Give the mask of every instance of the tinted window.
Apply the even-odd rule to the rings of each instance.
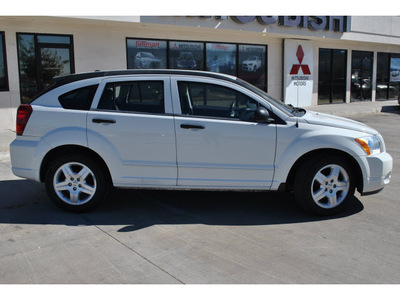
[[[0,32],[0,91],[4,91],[8,90],[7,74],[6,57],[5,52],[4,33]]]
[[[319,51],[319,69],[318,75],[319,79],[318,84],[318,103],[320,104],[345,102],[346,95],[347,51],[338,49],[321,49]]]
[[[164,113],[164,90],[162,81],[140,81],[136,82],[128,82],[108,83],[104,90],[97,109],[115,110],[135,112],[160,113]]]
[[[256,101],[249,97],[235,90],[225,87],[211,84],[190,82],[179,82],[178,85],[179,90],[181,107],[183,115],[208,116],[213,117],[232,118],[244,120],[251,120],[258,105]]]
[[[84,110],[89,110],[95,93],[97,88],[97,85],[92,85],[94,86],[89,86],[82,88],[77,89],[64,94],[59,97],[59,101],[63,108],[67,109]]]
[[[28,103],[33,99],[41,92],[54,83],[53,78],[57,76],[61,76],[74,73],[73,56],[73,49],[72,36],[60,35],[49,35],[17,33],[18,58],[19,62],[19,75],[21,94],[21,103]]]

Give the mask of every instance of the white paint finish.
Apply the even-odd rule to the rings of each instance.
[[[275,124],[260,124],[249,122],[201,118],[177,117],[176,122],[177,152],[177,160],[179,172],[178,185],[185,186],[240,187],[255,187],[266,189],[270,187],[273,179],[274,171],[276,128]],[[182,129],[180,124],[192,124],[204,126],[204,129]]]

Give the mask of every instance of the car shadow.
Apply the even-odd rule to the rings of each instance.
[[[108,201],[91,212],[78,214],[65,212],[51,203],[45,192],[44,185],[27,180],[14,180],[12,181],[0,181],[0,189],[3,195],[0,200],[0,224],[48,224],[74,226],[90,225],[113,225],[122,226],[117,232],[129,232],[155,225],[173,225],[196,224],[234,226],[251,226],[313,222],[347,217],[362,211],[364,207],[360,201],[355,197],[346,210],[339,214],[332,216],[320,217],[312,216],[302,212],[297,205],[289,195],[272,192],[214,192],[192,191],[140,190],[124,190],[116,189],[111,195]]]

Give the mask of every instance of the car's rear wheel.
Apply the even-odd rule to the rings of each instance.
[[[329,157],[319,155],[304,162],[299,168],[296,173],[294,185],[295,197],[300,206],[305,210],[311,213],[321,215],[327,215],[336,213],[343,209],[352,199],[355,191],[355,178],[353,170],[347,160],[339,156]]]
[[[48,194],[55,204],[69,211],[78,212],[85,212],[91,210],[100,203],[103,199],[107,197],[110,189],[109,181],[101,167],[96,161],[86,156],[78,154],[70,154],[55,159],[51,162],[47,171],[45,180],[46,188]]]

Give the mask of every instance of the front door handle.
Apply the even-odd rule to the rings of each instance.
[[[205,129],[205,127],[201,125],[184,124],[183,124],[181,124],[180,127],[184,129]]]
[[[116,123],[116,121],[111,119],[92,119],[92,122],[95,123],[107,123],[111,124]]]

